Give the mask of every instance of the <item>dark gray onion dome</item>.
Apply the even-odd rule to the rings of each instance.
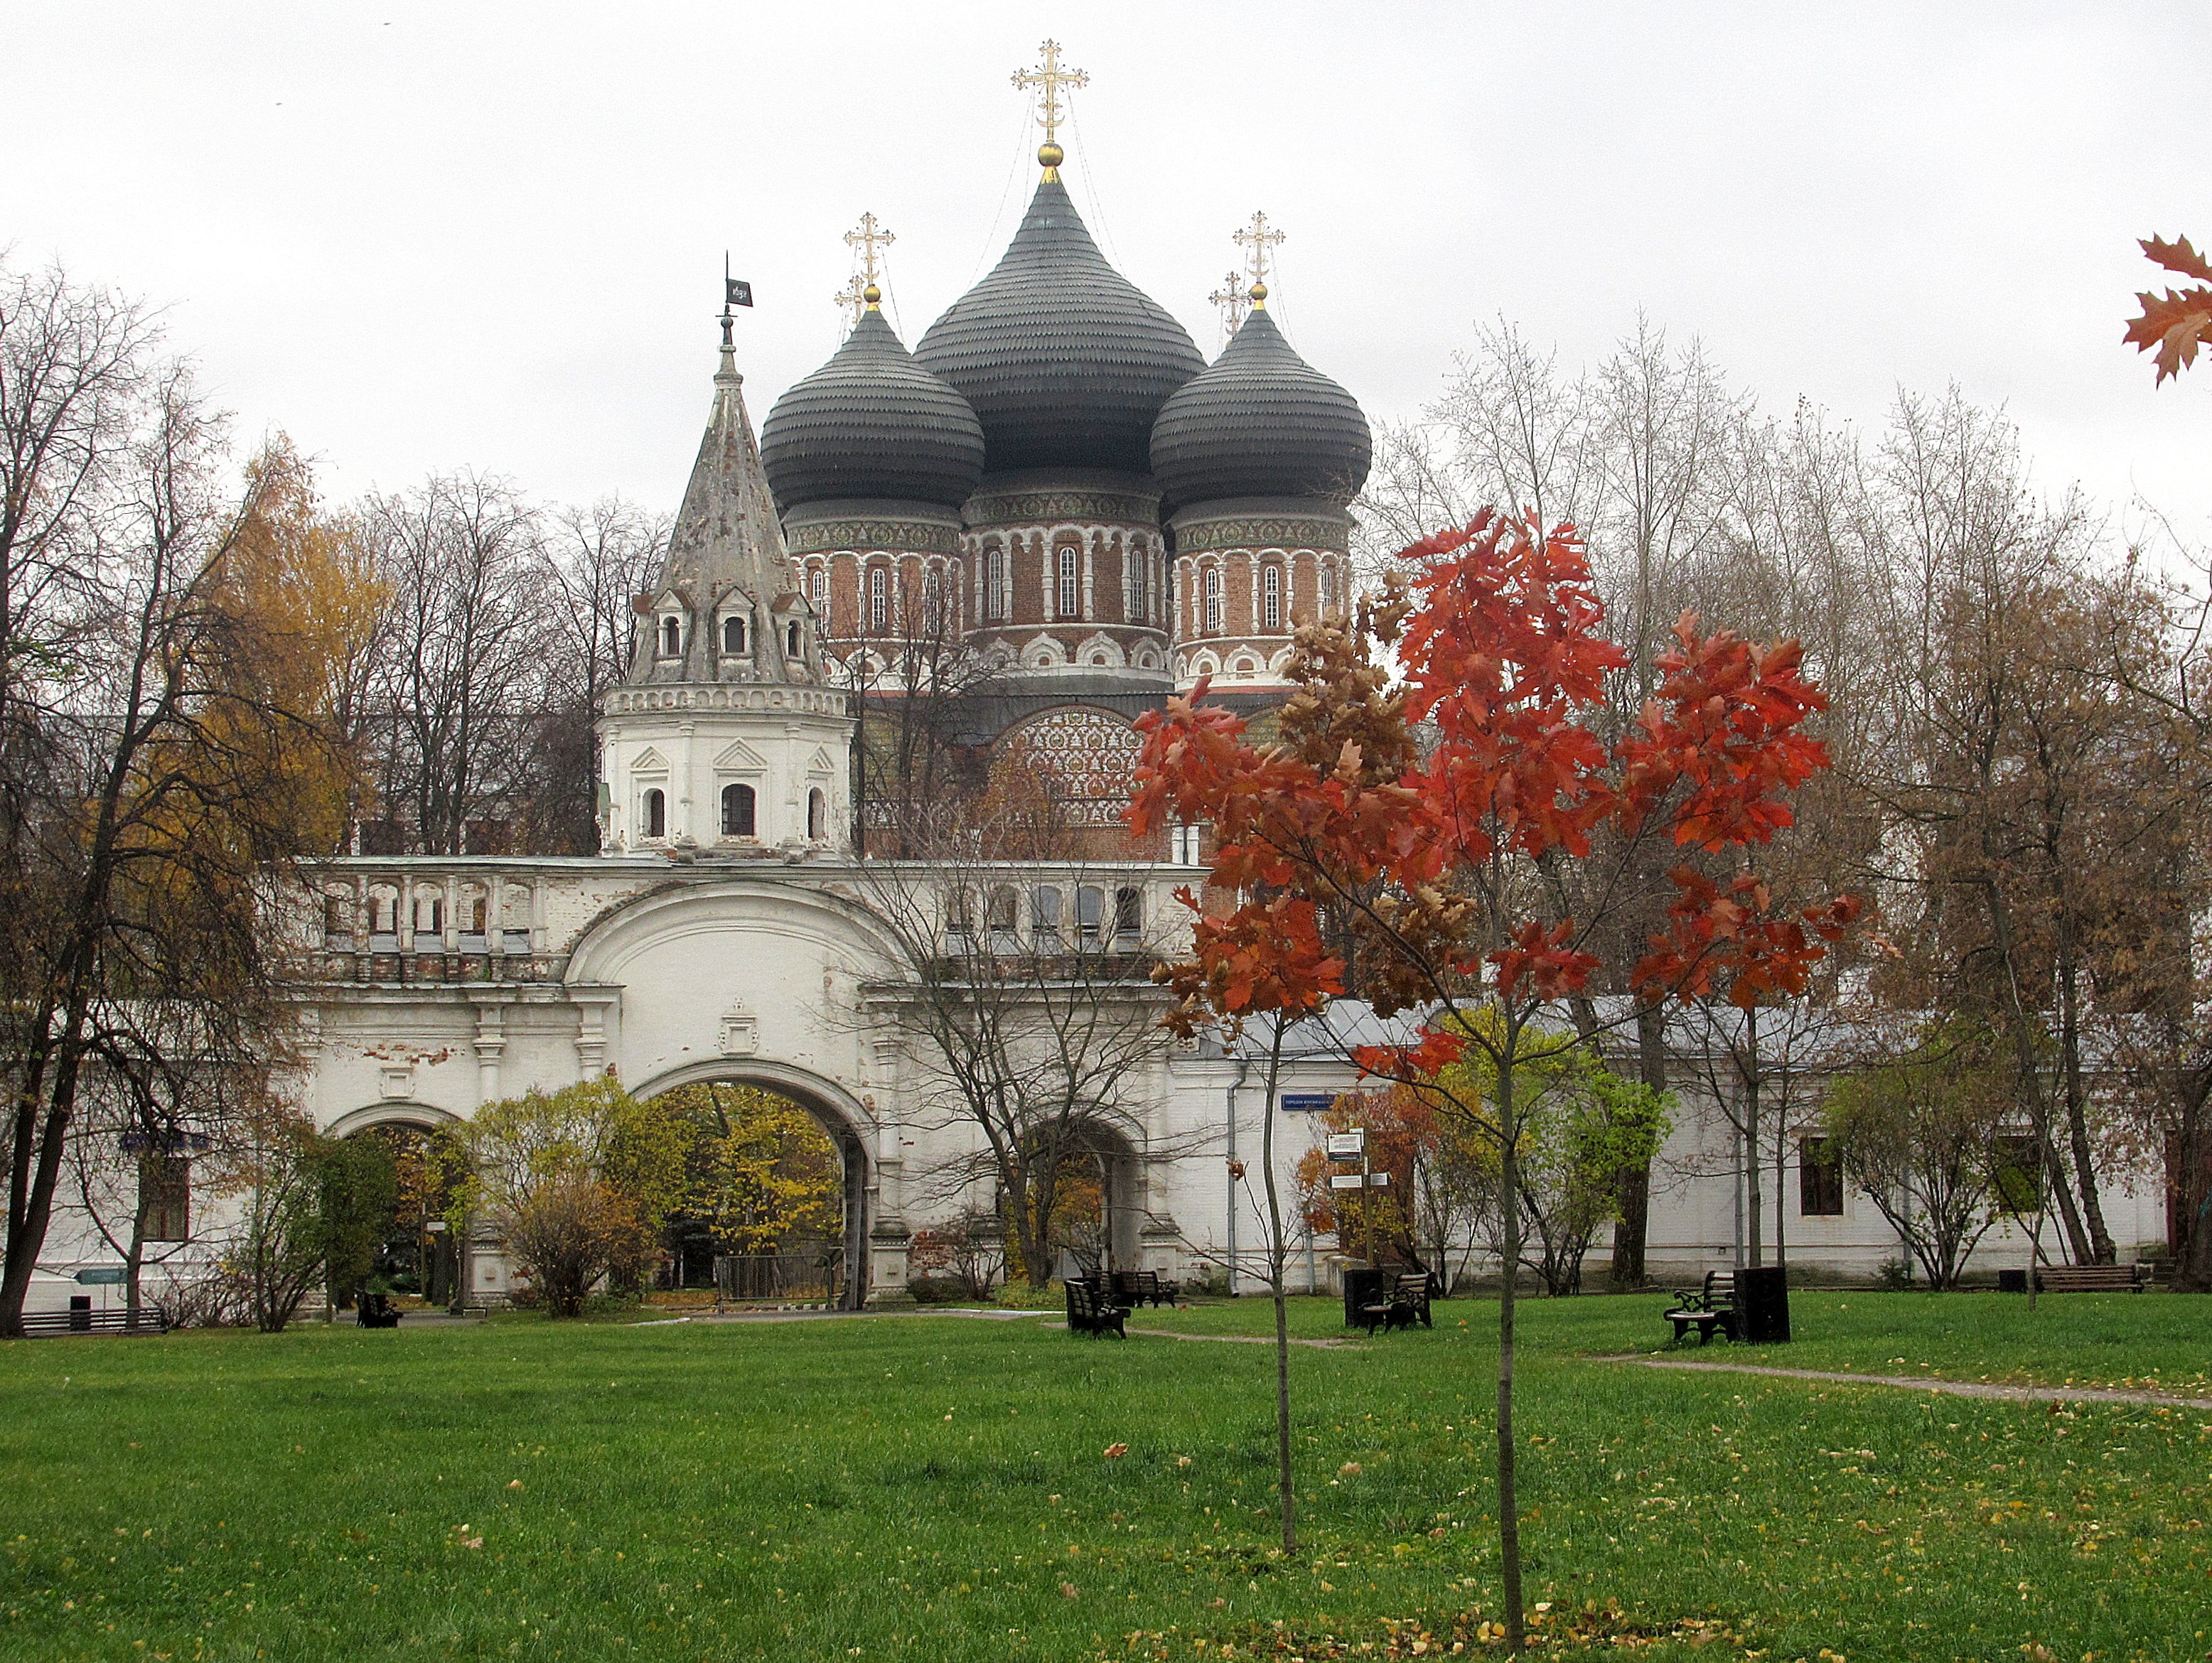
[[[1170,506],[1252,497],[1320,499],[1342,505],[1363,486],[1372,460],[1370,428],[1358,404],[1342,386],[1306,364],[1289,344],[1264,307],[1255,307],[1215,362],[1167,400],[1152,432],[1150,465]]]
[[[790,386],[775,404],[762,429],[760,455],[781,512],[824,500],[893,500],[957,507],[970,495],[983,469],[985,442],[975,413],[957,391],[915,361],[878,309],[871,306],[837,351],[821,368]]]
[[[1107,264],[1079,216],[1063,183],[1049,177],[1041,183],[1020,228],[997,266],[932,325],[917,346],[916,359],[963,394],[983,424],[989,472],[1064,466],[1145,473],[1152,426],[1168,397],[1205,367],[1203,359],[1180,323]]]

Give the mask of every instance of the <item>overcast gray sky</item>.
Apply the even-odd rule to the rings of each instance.
[[[2197,6],[1237,4],[74,4],[0,0],[9,89],[0,112],[0,246],[168,306],[171,330],[251,436],[279,425],[320,458],[335,496],[465,464],[511,476],[535,495],[674,503],[705,416],[723,249],[759,299],[739,333],[753,417],[836,347],[847,229],[868,209],[890,227],[893,314],[908,343],[998,256],[1036,177],[1024,97],[1008,84],[1048,29],[1093,80],[1079,99],[1067,177],[1109,256],[1214,351],[1218,331],[1206,297],[1235,259],[1228,234],[1258,206],[1285,228],[1277,310],[1301,350],[1384,419],[1418,413],[1479,321],[1504,314],[1573,363],[1597,359],[1643,309],[1675,336],[1700,335],[1733,382],[1784,414],[1800,395],[1871,427],[1902,384],[2008,406],[2048,489],[2076,480],[2112,505],[2139,494],[2212,533],[2212,365],[2161,390],[2118,333],[2152,270],[2134,244],[2148,232],[2212,238],[2202,94],[2212,14]]]

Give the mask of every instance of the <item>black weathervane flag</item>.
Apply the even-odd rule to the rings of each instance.
[[[726,306],[751,307],[753,304],[752,293],[749,282],[726,276]]]

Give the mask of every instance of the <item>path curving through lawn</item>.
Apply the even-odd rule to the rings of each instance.
[[[2111,1402],[2212,1411],[2212,1398],[2193,1397],[2138,1389],[2083,1387],[2059,1387],[1960,1381],[1938,1378],[1873,1375],[1644,1356],[1593,1356],[1591,1361],[1633,1364],[1647,1368],[1697,1372],[1732,1373],[1832,1383],[1881,1386],[1966,1397],[2015,1401]]]

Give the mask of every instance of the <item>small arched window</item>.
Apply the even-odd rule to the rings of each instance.
[[[665,794],[658,788],[647,790],[644,794],[643,803],[644,835],[649,839],[664,839],[666,834]]]
[[[756,792],[750,785],[737,783],[725,786],[721,797],[721,815],[722,834],[724,837],[750,837],[756,835]]]
[[[1058,561],[1059,577],[1058,585],[1059,616],[1065,620],[1079,616],[1079,603],[1078,574],[1079,552],[1074,547],[1063,547],[1059,550]]]
[[[1017,928],[1018,901],[1017,891],[1011,885],[998,885],[990,889],[986,899],[986,928],[994,937],[1003,940],[1012,938]]]
[[[1115,889],[1115,901],[1114,932],[1116,944],[1124,946],[1133,945],[1142,936],[1143,909],[1142,891],[1133,887],[1124,887]]]
[[[1263,633],[1273,634],[1279,632],[1282,615],[1282,598],[1281,567],[1272,564],[1264,567],[1262,592]]]
[[[888,574],[882,566],[871,567],[868,576],[868,607],[871,632],[879,634],[884,631],[888,619]]]
[[[662,622],[660,634],[660,656],[666,658],[675,658],[681,654],[682,634],[680,619],[670,616]]]
[[[1321,602],[1325,608],[1334,606],[1337,598],[1336,570],[1333,561],[1323,561],[1320,565],[1319,584]]]
[[[802,640],[801,625],[797,620],[787,622],[786,629],[786,656],[791,659],[798,659],[801,653]]]
[[[725,654],[741,655],[747,652],[745,620],[738,615],[725,617],[722,623],[722,650]]]
[[[1099,887],[1086,885],[1079,887],[1076,892],[1076,919],[1079,944],[1085,948],[1099,945],[1103,909],[1104,893]]]
[[[809,580],[809,592],[811,603],[818,618],[827,617],[828,581],[826,571],[817,566],[811,571]]]
[[[1222,605],[1220,570],[1217,566],[1206,568],[1204,581],[1205,631],[1208,634],[1219,634],[1222,628]]]
[[[1011,559],[1007,549],[994,547],[988,552],[985,574],[986,588],[985,606],[987,619],[1001,622],[1009,617],[1009,604]]]
[[[810,790],[808,800],[808,836],[810,841],[822,841],[827,835],[827,798],[823,790],[817,787]]]

